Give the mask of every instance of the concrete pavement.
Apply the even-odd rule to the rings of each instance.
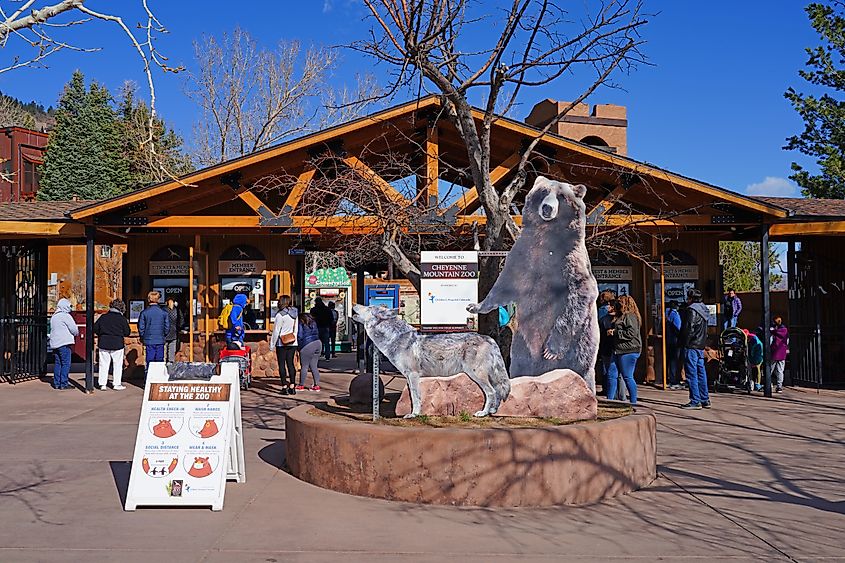
[[[243,396],[247,483],[227,485],[225,509],[217,514],[206,509],[142,509],[130,514],[122,510],[142,393],[135,384],[121,392],[53,391],[46,382],[32,381],[13,386],[0,385],[0,561],[222,561],[565,561],[652,560],[811,561],[845,559],[845,394],[790,389],[770,401],[756,395],[715,395],[712,410],[683,411],[684,392],[641,389],[642,408],[653,409],[658,418],[659,477],[651,487],[615,500],[583,508],[499,510],[422,506],[346,496],[303,483],[284,472],[284,411],[292,406],[344,392],[352,375],[339,370],[324,374],[322,393],[303,392],[292,398],[279,395],[276,381],[263,380]],[[352,366],[348,358],[330,362],[327,367]],[[399,390],[405,382],[397,378],[388,387]]]

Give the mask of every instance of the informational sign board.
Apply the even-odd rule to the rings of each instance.
[[[209,506],[214,510],[223,510],[226,479],[244,482],[245,476],[238,368],[234,363],[222,364],[221,373],[208,380],[169,380],[164,362],[151,363],[147,377],[125,507],[128,512],[139,506]]]
[[[430,329],[475,329],[477,325],[476,315],[468,313],[466,309],[467,305],[478,302],[478,253],[474,251],[422,251],[421,259],[421,326]]]
[[[257,274],[261,274],[265,272],[266,268],[266,260],[218,260],[218,271],[219,275]]]

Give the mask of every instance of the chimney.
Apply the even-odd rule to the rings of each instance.
[[[598,104],[592,107],[585,103],[579,103],[572,108],[560,121],[551,127],[550,131],[555,134],[610,152],[622,155],[627,155],[627,126],[626,107],[612,104]],[[528,125],[542,129],[570,104],[570,102],[547,99],[536,104],[525,120]]]

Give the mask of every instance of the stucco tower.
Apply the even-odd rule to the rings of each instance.
[[[621,155],[627,155],[627,126],[626,107],[612,104],[596,104],[592,108],[584,102],[573,107],[551,130],[555,134]],[[537,103],[524,121],[531,126],[542,128],[560,112],[568,106],[570,102],[547,99]]]

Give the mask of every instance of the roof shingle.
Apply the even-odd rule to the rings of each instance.
[[[29,201],[5,203],[0,203],[0,221],[71,221],[66,214],[73,210],[94,203],[90,201],[81,200],[77,201]]]
[[[837,199],[805,198],[795,198],[760,196],[755,196],[756,199],[790,210],[798,217],[821,217],[836,218],[845,217],[845,200]]]

